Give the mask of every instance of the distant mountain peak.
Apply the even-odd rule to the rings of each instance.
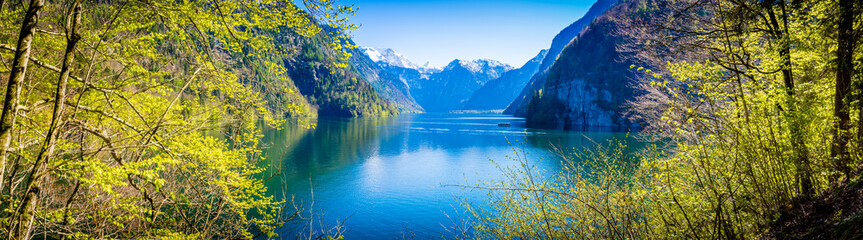
[[[466,69],[472,72],[484,72],[490,69],[499,68],[503,68],[503,71],[506,71],[514,69],[513,67],[507,64],[496,61],[498,60],[487,59],[465,60],[455,59],[448,64],[444,69],[448,70],[452,69],[456,67],[461,67]]]
[[[431,73],[440,71],[442,68],[433,65],[428,62],[422,65],[415,64],[399,53],[390,48],[361,47],[360,49],[367,55],[369,56],[371,60],[382,66],[388,66],[412,69],[418,70],[422,73]]]
[[[497,78],[489,81],[479,89],[475,91],[469,99],[462,104],[462,109],[467,110],[488,110],[503,109],[518,96],[521,91],[533,75],[537,72],[542,60],[548,52],[548,49],[539,51],[536,56],[529,60],[519,68],[506,71]]]
[[[433,65],[428,61],[426,63],[421,66],[421,68],[431,70],[439,70],[437,71],[444,69],[441,67]]]
[[[550,49],[545,49],[541,50],[535,58],[539,58],[541,60],[548,54],[549,50]]]
[[[549,49],[543,49],[533,58],[528,61],[528,62],[524,64],[527,65],[534,63],[541,63],[541,62],[549,52]]]
[[[369,56],[374,62],[381,63],[385,63],[391,66],[395,66],[404,68],[408,68],[417,69],[421,67],[413,63],[403,56],[394,50],[389,48],[382,48],[362,47],[361,50]]]

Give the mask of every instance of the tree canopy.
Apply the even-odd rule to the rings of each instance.
[[[263,183],[255,175],[262,171],[256,163],[262,159],[258,140],[260,120],[276,126],[285,121],[279,110],[291,115],[308,115],[309,110],[281,61],[267,61],[272,56],[296,51],[296,46],[278,44],[273,37],[281,33],[320,38],[339,60],[329,68],[344,67],[350,46],[344,33],[356,27],[347,21],[354,9],[331,0],[303,1],[304,11],[291,1],[256,0],[252,1],[193,0],[189,1],[5,1],[0,1],[0,73],[6,85],[0,132],[0,209],[0,231],[10,239],[28,239],[36,235],[60,238],[250,238],[257,234],[273,235],[273,231],[285,218],[281,203],[264,194]],[[268,101],[274,92],[285,95],[276,107]]]

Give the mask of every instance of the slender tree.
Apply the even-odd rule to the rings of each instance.
[[[836,122],[833,129],[833,139],[831,151],[831,157],[835,159],[835,164],[837,169],[847,175],[850,173],[850,158],[848,150],[850,124],[850,108],[847,103],[851,89],[852,77],[854,74],[854,51],[857,47],[858,39],[853,29],[855,20],[860,10],[856,8],[854,0],[838,0],[837,8],[837,32],[836,37],[837,43],[836,78],[833,111]]]
[[[791,34],[789,31],[789,20],[790,14],[787,8],[785,0],[777,0],[780,9],[782,22],[781,26],[776,22],[773,6],[766,6],[773,28],[774,37],[778,39],[780,47],[779,53],[781,64],[783,79],[785,84],[789,119],[790,125],[790,133],[792,140],[792,146],[794,149],[797,167],[797,180],[800,186],[800,191],[803,196],[811,196],[814,192],[811,176],[809,156],[809,152],[805,142],[805,137],[802,132],[804,128],[804,120],[800,112],[799,101],[795,93],[795,80],[792,69],[791,44]]]
[[[40,12],[44,6],[44,0],[31,0],[19,32],[18,39],[7,86],[3,105],[2,114],[0,117],[0,193],[4,185],[5,173],[7,163],[8,153],[12,139],[12,132],[14,128],[18,109],[19,100],[21,92],[21,84],[23,81],[29,65],[33,38],[39,19]],[[4,205],[9,203],[4,201]]]
[[[275,119],[260,87],[286,94],[298,95],[296,87],[286,75],[283,59],[293,57],[298,38],[309,38],[331,57],[337,59],[345,39],[340,31],[350,27],[341,14],[352,12],[351,7],[338,6],[332,1],[303,1],[309,11],[304,11],[289,1],[128,1],[116,4],[94,1],[69,0],[64,4],[33,0],[24,19],[17,47],[0,44],[0,51],[16,52],[14,66],[26,66],[29,60],[30,68],[14,68],[7,94],[3,115],[3,154],[15,159],[3,159],[5,174],[2,178],[4,211],[0,215],[1,231],[7,239],[27,239],[37,235],[74,238],[133,237],[177,238],[183,236],[202,238],[252,238],[251,231],[272,236],[282,213],[278,202],[265,194],[266,189],[258,178],[260,157],[258,119],[277,126],[285,120]],[[291,101],[303,96],[291,96],[287,102],[292,114],[300,110]],[[333,27],[333,31],[323,32],[319,21]],[[41,18],[58,21],[38,22],[40,12],[48,15]],[[221,137],[210,136],[208,132],[222,132]]]
[[[67,89],[76,50],[81,37],[78,31],[79,26],[81,22],[81,5],[80,0],[74,0],[68,10],[65,27],[66,31],[66,46],[59,78],[56,85],[53,108],[50,123],[43,144],[33,164],[32,168],[25,179],[25,190],[23,199],[18,207],[16,221],[9,224],[14,224],[10,232],[10,239],[30,239],[34,220],[34,213],[38,196],[41,192],[42,184],[44,178],[48,173],[48,164],[53,154],[59,133],[58,129],[61,125],[63,121],[62,116],[66,101]]]

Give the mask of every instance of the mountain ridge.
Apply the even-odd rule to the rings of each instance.
[[[597,17],[603,14],[614,5],[616,4],[618,0],[597,0],[583,16],[562,30],[553,38],[552,43],[549,49],[549,53],[544,57],[537,73],[532,76],[526,87],[521,92],[517,98],[504,110],[504,113],[522,117],[526,115],[525,103],[531,99],[533,93],[544,86],[546,80],[544,76],[551,66],[557,59],[564,47],[572,41],[576,37]]]
[[[455,59],[448,64],[439,72],[430,75],[426,78],[415,79],[411,87],[411,94],[416,98],[418,103],[428,111],[433,112],[445,112],[457,110],[461,110],[462,105],[475,91],[483,86],[490,80],[498,78],[505,72],[513,69],[513,67],[495,60],[486,59],[468,60]]]
[[[349,59],[351,64],[375,90],[382,98],[396,105],[400,112],[407,113],[413,113],[424,112],[424,110],[411,95],[409,91],[409,86],[406,80],[399,75],[388,70],[390,62],[377,62],[384,61],[383,56],[377,52],[371,52],[378,55],[368,55],[369,51],[364,48],[351,49],[352,56]],[[389,61],[410,66],[413,64],[391,50],[391,56],[401,57],[402,60],[394,59]]]
[[[386,99],[395,100],[402,110],[409,103],[408,99],[415,100],[416,106],[412,109],[425,110],[435,112],[461,110],[463,102],[467,100],[475,91],[483,86],[489,81],[501,77],[504,73],[516,69],[509,65],[493,59],[475,59],[471,60],[455,59],[442,68],[430,68],[428,63],[421,66],[412,62],[396,51],[389,48],[360,47],[356,55],[367,56],[367,62],[363,64],[359,56],[353,61],[354,65],[360,65],[367,77]],[[378,83],[374,81],[385,78],[389,80],[390,84]],[[373,62],[379,70],[373,70],[368,62]]]
[[[518,95],[533,75],[538,72],[541,62],[548,53],[548,49],[543,49],[538,54],[518,68],[510,70],[504,73],[499,77],[488,82],[479,89],[475,91],[467,101],[466,100],[462,107],[463,110],[497,110],[506,108]]]
[[[555,62],[545,74],[543,86],[538,90],[532,90],[532,94],[522,108],[529,126],[589,130],[593,129],[624,130],[640,129],[640,124],[628,117],[626,102],[633,100],[639,93],[635,86],[639,83],[635,70],[629,70],[634,63],[647,68],[654,67],[635,62],[635,53],[617,47],[623,44],[634,41],[635,37],[625,30],[630,26],[619,19],[644,17],[645,13],[641,10],[643,3],[650,0],[621,0],[620,2],[593,20],[589,26],[563,49]]]
[[[361,52],[368,56],[374,62],[384,67],[388,66],[413,69],[423,72],[435,72],[443,69],[440,67],[434,66],[427,62],[423,65],[419,65],[411,61],[396,51],[390,48],[361,47],[359,48]]]

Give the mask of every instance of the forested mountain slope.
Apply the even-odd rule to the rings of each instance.
[[[526,113],[524,104],[532,97],[533,92],[543,87],[545,82],[545,75],[547,71],[556,60],[566,45],[574,38],[597,17],[603,14],[608,9],[615,4],[618,0],[599,0],[591,6],[584,16],[577,20],[557,34],[552,41],[552,43],[537,72],[530,80],[527,85],[513,102],[509,104],[504,112],[505,113],[523,117]]]
[[[568,128],[633,130],[636,126],[651,145],[633,154],[623,142],[598,143],[595,149],[567,154],[575,159],[560,179],[535,183],[532,177],[514,177],[497,188],[532,189],[520,192],[506,191],[490,202],[502,213],[486,221],[485,235],[530,238],[578,238],[787,239],[858,239],[861,235],[861,176],[863,161],[859,154],[863,141],[863,106],[857,100],[861,93],[860,68],[854,64],[863,58],[863,8],[860,1],[837,0],[821,1],[742,1],[728,0],[708,1],[621,0],[568,45],[548,72],[542,88],[535,90],[525,111],[529,124]],[[530,200],[538,192],[548,198]],[[579,221],[571,221],[567,216],[579,216]]]
[[[334,67],[338,60],[323,41],[325,32],[310,38],[291,36],[283,36],[281,42],[297,50],[291,52],[281,57],[292,80],[306,99],[317,109],[318,115],[325,116],[350,117],[363,116],[386,116],[398,113],[397,104],[404,103],[410,109],[410,99],[398,95],[398,86],[392,86],[389,75],[384,81],[374,80],[367,80],[367,78],[376,76],[370,73],[370,69],[353,64],[349,64],[345,67]],[[348,51],[352,53],[352,63],[361,63],[363,56],[357,56],[357,51]],[[390,99],[384,99],[375,90],[379,90],[387,96],[391,96]],[[372,87],[377,84],[378,88]]]
[[[625,104],[636,96],[635,84],[637,72],[628,67],[635,63],[634,53],[624,50],[621,45],[632,42],[634,37],[621,20],[625,17],[633,18],[645,13],[640,1],[626,1],[618,4],[598,17],[579,35],[570,42],[544,76],[546,80],[540,90],[534,90],[525,108],[525,115],[529,124],[544,127],[589,129],[594,128],[607,128],[624,130],[636,128],[639,126],[625,116],[626,109]]]
[[[362,75],[365,80],[369,82],[380,96],[398,107],[399,111],[403,113],[412,112],[423,112],[424,110],[414,99],[410,93],[407,79],[418,78],[420,75],[413,64],[390,49],[387,48],[390,58],[382,58],[377,50],[363,47],[350,50],[352,54],[350,59],[351,65]]]

